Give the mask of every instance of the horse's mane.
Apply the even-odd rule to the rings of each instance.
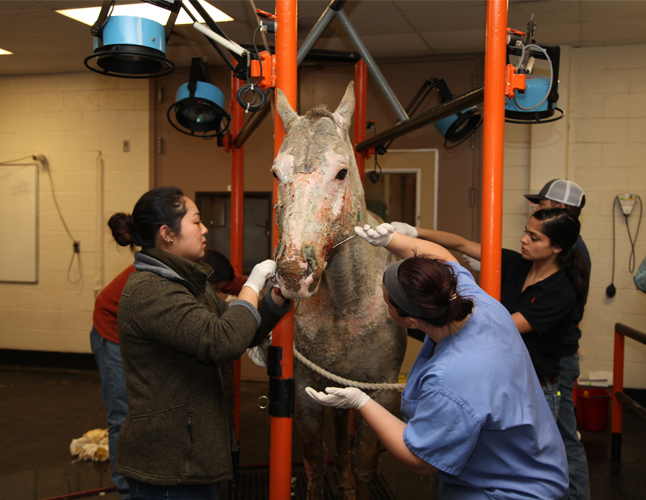
[[[328,110],[326,106],[322,105],[311,109],[305,114],[305,118],[316,119],[325,117],[330,118],[335,121],[333,113]]]

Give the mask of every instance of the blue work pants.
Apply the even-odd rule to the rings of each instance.
[[[553,383],[550,381],[550,377],[540,376],[539,377],[542,389],[555,420],[557,420],[559,412],[560,402],[561,397],[559,391],[558,380]]]
[[[127,413],[127,398],[125,373],[119,344],[110,341],[101,336],[93,326],[90,334],[91,348],[98,366],[101,380],[103,401],[107,412],[108,435],[109,445],[109,459],[112,479],[121,500],[129,500],[129,486],[125,477],[114,472],[119,432]]]
[[[572,395],[575,385],[580,373],[579,366],[579,357],[577,353],[573,356],[561,357],[561,370],[558,380],[559,389],[561,393],[560,409],[558,415],[557,424],[565,446],[568,464],[570,481],[568,500],[590,500],[590,489],[588,465],[584,447],[577,435],[577,425],[574,405]]]

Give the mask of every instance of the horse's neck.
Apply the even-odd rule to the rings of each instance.
[[[345,248],[340,248],[330,260],[325,272],[324,286],[331,302],[338,308],[351,309],[361,304],[366,297],[374,295],[375,290],[384,271],[382,262],[388,258],[380,254],[384,250],[375,248],[355,237]]]

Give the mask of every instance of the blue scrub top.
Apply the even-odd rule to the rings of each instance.
[[[457,263],[447,262],[454,270],[458,278],[458,290],[461,296],[474,300],[474,311],[460,331],[441,340],[437,345],[427,337],[409,375],[402,397],[401,410],[405,422],[404,441],[411,452],[438,469],[440,498],[551,499],[561,499],[568,492],[568,470],[564,445],[537,378],[526,348],[510,315],[502,305],[477,286],[471,274]]]

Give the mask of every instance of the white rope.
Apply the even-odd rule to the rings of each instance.
[[[294,348],[293,351],[295,357],[306,366],[317,373],[324,376],[329,379],[345,386],[355,387],[360,389],[373,390],[403,390],[406,384],[394,383],[367,383],[349,380],[331,373],[316,365],[305,357]]]

